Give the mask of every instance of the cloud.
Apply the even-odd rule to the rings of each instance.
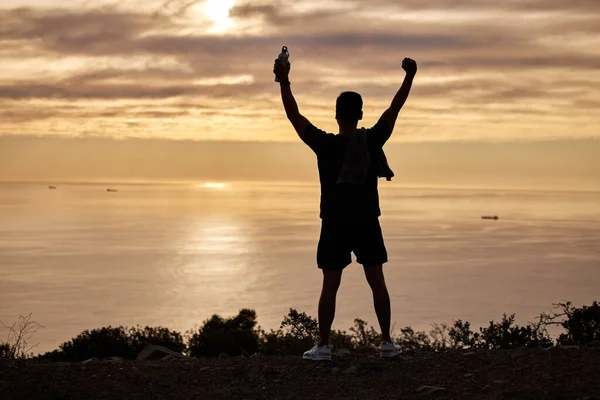
[[[269,138],[287,137],[281,130],[286,124],[271,71],[271,63],[283,43],[291,49],[293,87],[302,109],[330,130],[336,129],[331,117],[332,100],[341,90],[359,90],[366,98],[366,115],[373,119],[390,100],[404,77],[399,64],[405,55],[418,59],[419,71],[412,96],[403,114],[409,137],[426,133],[441,140],[465,134],[464,120],[478,121],[480,130],[490,137],[529,135],[536,138],[570,125],[574,131],[589,135],[591,122],[600,122],[591,112],[599,99],[593,85],[600,84],[600,55],[594,44],[600,29],[600,11],[595,0],[576,0],[566,3],[555,0],[533,1],[449,0],[415,1],[367,0],[329,1],[237,1],[230,13],[234,29],[224,36],[210,33],[211,23],[202,14],[202,1],[171,0],[156,2],[105,3],[100,6],[49,8],[22,7],[0,11],[0,132],[44,130],[44,122],[53,121],[52,133],[78,120],[88,131],[111,135],[110,130],[95,124],[102,118],[111,126],[125,126],[125,119],[144,119],[144,127],[155,133],[164,130],[163,118],[180,127],[181,132],[193,132],[199,123],[204,128],[195,135],[213,135],[234,129],[239,137],[250,137],[262,129]],[[203,113],[201,122],[191,120],[198,116],[178,104],[201,103],[213,107]],[[136,102],[136,111],[118,110],[111,106],[118,102]],[[248,127],[251,114],[267,119],[264,126]],[[28,102],[36,102],[35,109],[20,110]]]
[[[74,100],[97,99],[109,100],[118,99],[165,99],[184,96],[205,95],[216,98],[232,98],[239,97],[240,92],[250,95],[266,92],[267,88],[265,84],[243,83],[230,84],[218,83],[211,85],[201,84],[197,85],[187,84],[143,85],[145,84],[127,83],[116,84],[108,83],[84,83],[80,81],[75,81],[68,84],[46,84],[37,82],[23,83],[16,85],[0,85],[0,98],[16,100],[23,99],[59,99]]]
[[[101,9],[82,10],[62,9],[40,10],[29,8],[20,8],[0,12],[1,27],[0,32],[0,38],[9,40],[28,39],[44,39],[50,43],[55,40],[68,39],[74,40],[79,39],[85,41],[91,38],[97,39],[103,38],[107,41],[132,37],[138,33],[151,28],[157,24],[156,20],[147,15],[131,12]]]
[[[167,0],[159,6],[159,8],[154,12],[153,16],[156,17],[163,15],[174,16],[182,16],[192,7],[199,3],[203,3],[203,0]]]

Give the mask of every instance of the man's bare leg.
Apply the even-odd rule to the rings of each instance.
[[[382,341],[391,342],[390,332],[391,326],[391,303],[384,276],[382,265],[378,265],[374,266],[364,266],[365,275],[373,294],[374,307],[382,333]]]
[[[329,338],[332,324],[335,316],[336,300],[337,292],[341,282],[342,271],[335,271],[323,270],[323,285],[318,307],[318,319],[320,335],[320,341],[319,345],[322,346],[329,344]]]

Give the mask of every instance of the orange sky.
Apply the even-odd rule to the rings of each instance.
[[[136,139],[114,140],[102,138],[75,139],[71,138],[0,137],[0,181],[99,182],[215,182],[240,180],[309,181],[317,185],[318,177],[315,156],[307,146],[298,143],[179,141],[170,141],[159,139]],[[600,140],[554,140],[549,141],[396,143],[386,144],[386,152],[391,166],[396,174],[392,184],[414,186],[580,190],[600,190]],[[390,184],[382,181],[381,186]]]
[[[271,71],[273,60],[283,44],[289,46],[293,64],[291,80],[302,113],[321,128],[335,132],[333,105],[340,91],[356,90],[365,98],[365,125],[373,124],[392,99],[404,76],[399,64],[405,55],[417,59],[420,72],[391,142],[590,140],[600,139],[600,8],[597,0],[504,0],[429,1],[355,0],[333,1],[252,0],[72,1],[62,3],[46,0],[4,0],[0,6],[0,136],[34,137],[135,138],[158,140],[298,141],[285,117]],[[0,179],[7,179],[7,160],[0,160]],[[19,152],[27,152],[33,142],[23,141]]]

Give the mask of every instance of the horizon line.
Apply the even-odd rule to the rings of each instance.
[[[180,138],[162,137],[126,136],[125,137],[107,136],[58,135],[30,134],[0,134],[0,140],[5,139],[63,139],[86,140],[108,140],[116,142],[129,141],[161,141],[175,143],[184,142],[207,143],[236,144],[294,144],[301,143],[295,134],[288,140],[249,139],[245,140]],[[496,138],[482,138],[478,139],[468,138],[456,138],[420,140],[416,139],[408,139],[400,133],[391,138],[386,144],[443,144],[466,143],[486,144],[493,143],[509,144],[520,143],[541,143],[564,142],[600,142],[600,136],[576,137],[560,137],[520,138],[516,137]]]
[[[67,181],[37,180],[18,180],[13,181],[5,180],[0,180],[0,185],[45,185],[56,186],[60,185],[73,186],[103,186],[107,185],[144,186],[196,186],[208,183],[218,183],[252,185],[253,184],[298,185],[319,187],[318,181],[300,179],[289,181],[283,181],[271,179],[265,179],[259,180],[225,179],[163,180],[128,180],[97,180],[83,181],[79,180]],[[480,190],[489,191],[500,190],[505,191],[560,192],[599,193],[600,189],[588,188],[566,188],[511,186],[491,186],[455,185],[409,184],[393,182],[385,182],[380,188],[387,186],[394,188],[426,190]]]

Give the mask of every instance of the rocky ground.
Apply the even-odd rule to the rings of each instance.
[[[393,361],[381,361],[371,353],[346,355],[329,362],[308,362],[295,357],[266,357],[202,359],[174,358],[153,361],[93,360],[83,363],[56,363],[32,361],[0,361],[0,399],[268,399],[489,399],[600,399],[600,346],[595,344],[578,348],[555,348],[548,350],[520,349],[501,351],[453,352],[441,354],[410,354]]]

